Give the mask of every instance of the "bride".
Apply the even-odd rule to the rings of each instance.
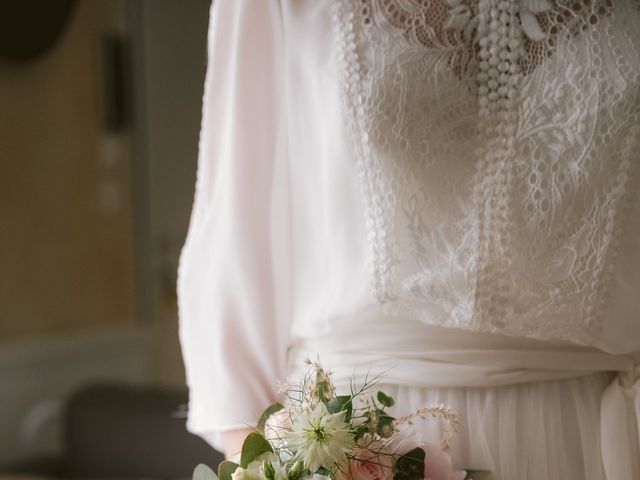
[[[189,429],[232,457],[262,410],[277,399],[276,380],[296,379],[305,358],[318,358],[334,372],[338,388],[346,388],[349,377],[386,371],[384,389],[396,399],[396,411],[408,412],[426,404],[443,403],[459,413],[460,431],[450,451],[456,465],[491,470],[498,479],[639,480],[640,381],[640,2],[632,0],[217,0],[210,11],[209,50],[195,200],[178,273],[180,332],[190,394]],[[424,441],[437,441],[442,432],[435,421],[420,425]]]

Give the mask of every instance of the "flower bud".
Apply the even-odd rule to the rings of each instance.
[[[302,473],[302,469],[303,465],[301,461],[296,461],[289,471],[288,476],[288,480],[298,480]]]
[[[275,470],[271,462],[266,460],[263,460],[262,464],[264,475],[267,480],[274,480],[275,478]]]

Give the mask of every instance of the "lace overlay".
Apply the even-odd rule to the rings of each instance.
[[[334,0],[334,19],[344,80],[345,101],[354,135],[363,194],[366,200],[372,294],[387,314],[416,316],[432,324],[540,338],[556,338],[588,345],[601,328],[603,311],[626,208],[632,194],[638,190],[637,171],[640,160],[640,13],[637,0]]]

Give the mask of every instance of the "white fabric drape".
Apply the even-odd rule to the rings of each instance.
[[[285,175],[282,57],[283,46],[278,27],[280,14],[277,2],[232,1],[217,2],[212,10],[209,44],[209,67],[206,80],[196,193],[188,236],[182,254],[178,276],[181,339],[190,394],[188,427],[220,446],[217,432],[254,424],[262,409],[275,401],[274,379],[284,375],[285,347],[287,340],[287,313],[279,311],[278,296],[286,286],[281,251],[287,251],[288,213],[283,207],[281,182]]]
[[[626,219],[618,228],[599,231],[601,214],[580,211],[581,201],[558,204],[577,218],[568,243],[560,243],[561,231],[534,245],[552,260],[535,266],[535,277],[518,274],[527,295],[502,298],[499,323],[490,316],[491,283],[484,283],[483,304],[473,305],[476,271],[457,268],[474,263],[457,249],[471,246],[472,234],[448,243],[450,234],[467,225],[447,218],[447,206],[462,212],[474,211],[460,182],[474,171],[466,150],[477,126],[476,103],[451,106],[433,89],[456,86],[433,70],[428,84],[386,63],[377,50],[362,55],[367,67],[389,68],[368,94],[393,92],[406,100],[406,107],[419,109],[392,122],[397,102],[359,104],[355,87],[367,70],[355,70],[354,29],[363,28],[352,15],[341,18],[330,4],[347,5],[348,1],[248,0],[216,0],[211,9],[208,61],[196,189],[188,236],[181,254],[178,276],[180,335],[190,393],[189,428],[220,449],[220,431],[254,424],[262,410],[277,398],[275,383],[293,372],[292,358],[318,340],[335,344],[341,330],[366,325],[349,336],[352,354],[321,348],[341,374],[351,373],[338,367],[389,357],[373,351],[365,334],[373,318],[392,323],[394,342],[401,343],[396,334],[424,324],[447,325],[441,336],[423,338],[410,357],[399,355],[405,379],[389,378],[408,400],[398,408],[436,397],[453,402],[475,436],[460,444],[461,460],[473,460],[470,452],[485,448],[487,462],[520,429],[534,426],[534,416],[510,425],[481,412],[494,399],[517,415],[524,408],[559,421],[569,397],[582,422],[538,423],[540,438],[584,439],[583,432],[602,437],[602,454],[596,463],[606,470],[609,480],[637,480],[638,378],[631,371],[640,349],[640,188],[629,189],[627,209],[616,211],[613,205],[603,216]],[[634,152],[640,124],[624,124],[595,139],[585,137],[634,114],[632,96],[640,90],[640,76],[631,74],[640,60],[640,12],[627,0],[616,0],[610,12],[565,50],[574,54],[563,59],[550,56],[548,69],[535,71],[531,78],[547,78],[550,86],[562,72],[580,73],[585,60],[605,58],[609,70],[602,75],[581,75],[584,85],[564,84],[548,96],[545,83],[524,85],[536,113],[553,111],[551,132],[533,124],[518,152],[518,166],[534,166],[549,149],[560,151],[573,183],[554,192],[576,189],[576,198],[599,198],[588,189],[607,184],[604,176],[585,173],[583,160],[591,154],[594,165],[624,165],[620,183],[606,199],[613,202],[631,180],[625,173],[640,164],[640,151]],[[426,246],[421,255],[434,264],[404,263],[408,276],[419,265],[421,273],[399,283],[408,295],[397,300],[400,316],[383,316],[379,299],[371,297],[372,263],[384,242],[412,241],[404,222],[412,219]],[[437,175],[429,171],[384,179],[385,170],[363,172],[357,161],[363,143],[389,154],[432,148],[428,154],[452,155],[440,160]],[[614,237],[617,256],[592,261],[600,275],[597,321],[582,325],[581,311],[589,290],[572,290],[592,271],[583,264],[579,276],[572,270],[590,251],[593,239]],[[439,131],[463,133],[459,141],[432,145],[422,140],[394,145],[383,135],[403,128],[408,136],[422,135],[424,125]],[[376,199],[363,196],[363,182],[387,182],[399,191]],[[408,199],[397,178],[428,183],[417,195]],[[398,222],[385,223],[367,213],[383,211],[386,204],[395,205]],[[508,309],[530,328],[531,335],[509,327]],[[426,213],[436,222],[423,224],[411,208],[438,204]],[[565,101],[563,96],[585,86],[588,95],[580,102]],[[501,325],[516,343],[502,344],[503,336],[485,332]],[[616,111],[596,102],[612,91],[616,96]],[[548,473],[561,468],[557,453],[548,452]],[[550,305],[552,314],[543,317],[549,335],[530,311],[543,312]],[[376,281],[388,277],[383,262],[373,263]],[[374,124],[380,137],[353,129],[354,115],[364,130]],[[554,181],[541,179],[550,168],[535,171],[537,189]],[[529,234],[520,219],[510,227],[523,239]],[[491,463],[505,473],[527,461],[518,458],[513,465]],[[537,296],[541,278],[557,282]],[[528,265],[527,253],[514,251],[518,265]],[[461,92],[454,100],[477,102],[469,92]],[[437,301],[411,300],[414,293],[431,295]],[[405,94],[421,87],[424,91],[410,103]],[[615,45],[602,41],[593,50],[588,47],[606,34]],[[428,112],[446,112],[446,116],[428,117]],[[614,380],[600,372],[620,372]],[[473,308],[483,309],[477,323]],[[353,105],[346,107],[345,89]],[[383,282],[380,291],[394,290]],[[620,163],[619,155],[634,154]],[[494,426],[479,419],[496,419]],[[523,338],[537,335],[546,341]],[[494,0],[476,0],[484,6]]]
[[[607,388],[603,394],[601,410],[601,428],[603,459],[607,479],[629,479],[640,478],[640,369],[637,365],[635,369],[625,372],[618,376]]]
[[[503,480],[522,479],[531,480],[542,479],[603,480],[598,416],[599,406],[599,395],[611,379],[611,374],[595,374],[558,381],[519,384],[488,388],[421,388],[382,384],[378,386],[398,401],[397,413],[426,405],[443,404],[458,412],[460,423],[459,432],[452,444],[450,453],[457,467],[482,468],[493,471],[496,479]],[[434,419],[415,423],[426,441],[437,443],[442,434],[440,421]]]

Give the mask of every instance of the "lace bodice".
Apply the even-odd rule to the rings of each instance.
[[[366,205],[372,294],[387,314],[418,315],[427,323],[541,338],[558,338],[589,344],[602,328],[602,317],[628,203],[639,187],[636,179],[640,153],[640,14],[636,0],[358,0],[337,0],[334,5],[334,21],[339,40],[341,68]]]

